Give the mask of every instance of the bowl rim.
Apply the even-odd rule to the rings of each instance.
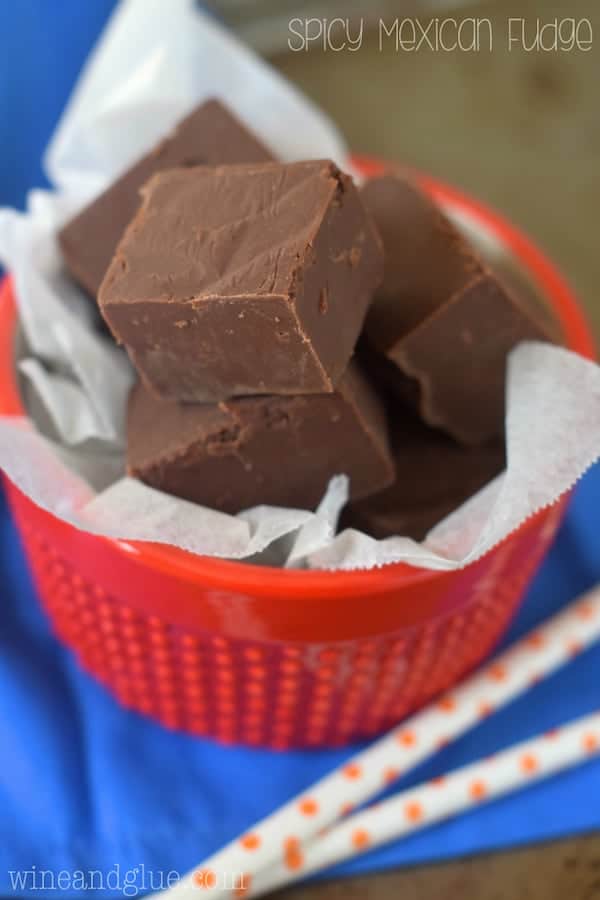
[[[448,574],[444,571],[424,569],[403,563],[390,563],[366,570],[293,570],[249,564],[245,562],[198,555],[164,544],[120,540],[95,535],[98,540],[106,541],[117,551],[134,558],[142,565],[182,579],[216,587],[263,594],[281,593],[297,597],[306,594],[327,596],[328,592],[354,594],[414,585],[435,580]],[[403,167],[404,172],[409,172],[436,202],[477,222],[511,252],[533,282],[549,302],[561,325],[569,348],[588,358],[595,358],[594,340],[577,298],[560,272],[535,243],[498,213],[459,190],[426,174]],[[0,362],[0,403],[0,415],[23,415],[23,410],[11,363],[13,357],[12,346],[17,316],[12,281],[9,275],[0,286]],[[360,156],[352,156],[351,163],[362,175],[371,176],[398,169],[400,165]]]

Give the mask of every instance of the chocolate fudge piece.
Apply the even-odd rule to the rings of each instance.
[[[150,152],[139,160],[61,230],[59,240],[66,265],[74,279],[87,291],[95,297],[123,232],[140,205],[139,190],[152,174],[173,167],[205,164],[214,165],[231,163],[268,161],[275,158],[246,127],[224,106],[218,100],[209,100],[198,107],[179,124],[176,129]]]
[[[132,390],[128,410],[127,455],[128,473],[155,488],[230,514],[261,503],[313,509],[322,497],[331,476],[345,472],[349,477],[352,498],[364,497],[393,482],[394,472],[384,411],[378,399],[355,363],[351,363],[334,394],[286,397],[269,396],[245,398],[214,404],[184,405],[159,401],[139,382]]]
[[[496,439],[477,447],[464,447],[440,431],[429,428],[409,416],[401,415],[393,429],[393,450],[397,474],[393,485],[371,497],[350,503],[343,513],[341,527],[351,527],[365,532],[378,539],[394,536],[408,536],[420,542],[434,526],[495,477],[505,467],[505,454],[503,441]]]
[[[565,336],[561,325],[544,295],[541,288],[537,285],[521,263],[507,250],[502,257],[495,254],[489,261],[489,267],[494,274],[505,287],[507,291],[518,298],[519,304],[523,307],[530,317],[540,324],[553,343],[560,344],[565,344]]]
[[[122,239],[99,293],[100,310],[118,341],[124,345],[143,380],[158,397],[185,402],[215,402],[232,397],[261,394],[307,394],[333,392],[355,347],[375,286],[381,281],[383,261],[380,242],[350,177],[340,172],[330,160],[292,163],[177,169],[154,176],[143,191],[144,203]]]
[[[431,425],[438,426],[465,444],[480,444],[502,433],[504,424],[506,359],[511,349],[522,340],[551,340],[550,332],[490,270],[456,228],[421,190],[400,176],[387,176],[367,182],[361,195],[375,222],[384,243],[384,279],[368,315],[365,331],[370,345],[394,365],[398,391],[403,398],[415,397],[420,414]]]

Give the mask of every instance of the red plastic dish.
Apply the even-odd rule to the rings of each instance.
[[[456,681],[488,654],[507,626],[560,523],[565,501],[539,514],[481,560],[456,573],[436,573],[397,563],[365,572],[288,571],[196,556],[161,545],[110,540],[76,530],[33,504],[7,480],[7,492],[44,605],[58,636],[75,651],[83,667],[100,680],[124,705],[161,721],[164,725],[220,740],[281,748],[341,744],[382,731]],[[513,252],[555,311],[571,349],[593,358],[593,341],[576,301],[558,271],[528,239],[492,211],[432,179],[418,176],[436,200],[478,222]],[[0,414],[20,414],[22,409],[11,362],[17,315],[9,279],[0,287]],[[367,174],[382,169],[380,164],[358,159],[357,163]]]

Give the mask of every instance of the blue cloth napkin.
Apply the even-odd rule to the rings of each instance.
[[[16,3],[0,3],[0,34],[2,38],[0,57],[0,205],[23,207],[26,191],[31,187],[42,187],[48,184],[41,166],[42,154],[83,64],[115,4],[115,0],[61,0],[55,4],[43,0],[20,0]]]
[[[98,886],[108,883],[106,897],[161,886],[169,871],[184,872],[357,750],[283,753],[216,746],[212,742],[169,732],[138,715],[123,711],[101,687],[80,671],[72,656],[55,641],[39,605],[8,509],[0,509],[0,723],[0,895],[39,896],[43,869],[47,886],[62,873],[61,896],[80,895],[82,872]],[[600,827],[600,761],[593,761],[578,769],[361,858],[339,870],[345,873],[371,870],[519,844]],[[403,785],[437,774],[599,707],[600,647],[586,652],[558,674],[492,718],[403,781]],[[597,465],[579,486],[558,540],[537,577],[509,638],[513,638],[544,618],[600,578],[597,511],[600,507],[600,469]]]
[[[130,896],[165,885],[168,873],[186,870],[346,758],[352,751],[274,753],[219,747],[209,742],[167,732],[142,717],[122,711],[105,691],[83,673],[53,637],[38,602],[9,512],[0,500],[0,895],[40,896],[43,886],[58,896]],[[0,203],[21,206],[26,188],[45,183],[39,159],[80,68],[115,0],[63,0],[55,5],[39,0],[0,4],[0,32],[4,37],[0,66]],[[361,871],[442,858],[600,827],[600,763],[593,763],[410,839],[359,858],[341,872]],[[402,784],[439,773],[599,706],[600,649],[587,652],[568,668],[446,750]],[[597,511],[600,507],[600,467],[596,467],[581,483],[559,538],[540,574],[512,631],[513,637],[546,616],[600,578]]]

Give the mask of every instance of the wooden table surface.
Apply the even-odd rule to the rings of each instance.
[[[490,855],[440,865],[426,866],[359,877],[286,890],[274,895],[278,900],[598,900],[600,896],[600,835],[592,835],[537,847]]]
[[[280,69],[332,116],[355,152],[367,153],[413,165],[473,193],[500,210],[536,238],[563,269],[582,298],[600,336],[600,254],[598,250],[598,209],[600,205],[600,113],[597,94],[600,81],[600,1],[588,0],[489,0],[448,12],[452,17],[486,17],[492,21],[494,42],[492,53],[394,52],[393,42],[384,42],[381,52],[377,30],[368,32],[358,52],[290,52],[274,60]],[[547,53],[507,52],[508,17],[523,17],[530,26],[538,19],[589,18],[594,30],[594,43],[590,52]],[[412,4],[389,2],[396,14]]]
[[[369,35],[356,53],[289,53],[274,60],[277,66],[335,119],[353,150],[417,166],[474,194],[499,209],[535,237],[563,269],[580,296],[600,339],[600,28],[600,0],[493,0],[447,13],[456,16],[485,16],[492,20],[496,40],[492,54],[442,53],[396,53],[389,46],[381,52],[376,32]],[[600,834],[512,852],[298,888],[281,893],[281,898],[393,900],[592,900],[600,897]],[[595,33],[591,52],[547,53],[508,52],[503,37],[510,16],[523,17],[531,25],[540,16],[544,22],[557,17],[589,18]]]

